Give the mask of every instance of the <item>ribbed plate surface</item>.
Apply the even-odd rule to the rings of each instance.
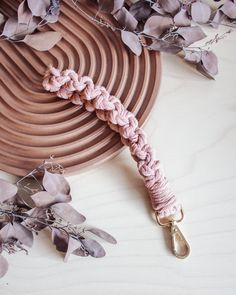
[[[15,44],[5,41],[0,42],[1,57],[0,76],[0,93],[1,97],[0,106],[0,169],[16,175],[22,175],[31,170],[45,159],[52,155],[66,168],[66,172],[72,173],[99,163],[116,155],[122,148],[119,136],[109,129],[107,125],[96,118],[96,115],[76,107],[69,102],[59,99],[53,94],[46,93],[42,87],[42,77],[48,64],[52,64],[60,69],[73,68],[83,75],[90,75],[97,84],[103,85],[114,95],[120,98],[126,107],[136,115],[141,126],[143,124],[151,110],[157,95],[160,82],[160,56],[155,53],[145,50],[140,57],[135,57],[122,43],[119,36],[114,32],[108,29],[99,27],[90,21],[75,8],[71,1],[67,0],[62,3],[61,15],[57,23],[44,26],[42,30],[54,29],[63,33],[63,39],[55,47],[48,52],[42,52],[36,51],[22,44]],[[2,0],[0,6],[3,13],[7,15],[11,14],[15,6],[15,0]],[[87,13],[95,15],[96,11],[93,6],[81,4],[83,8]],[[111,23],[115,21],[106,16]]]

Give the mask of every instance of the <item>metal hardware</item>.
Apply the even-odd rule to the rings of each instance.
[[[162,218],[157,214],[159,213],[155,212],[156,220],[159,225],[164,227],[168,227],[171,235],[172,249],[173,254],[178,258],[182,259],[187,257],[190,253],[190,247],[187,241],[177,225],[177,223],[181,222],[183,220],[184,216],[183,210],[181,208],[180,214],[181,212],[181,216],[177,219],[176,220],[174,216],[171,216],[167,218]]]

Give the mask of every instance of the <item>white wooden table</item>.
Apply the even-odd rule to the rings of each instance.
[[[62,262],[62,257],[54,249],[47,233],[42,233],[35,239],[35,243],[28,256],[22,253],[7,257],[10,264],[9,272],[0,282],[0,295],[23,295],[51,295],[74,294],[91,295],[140,295],[165,294],[186,295],[203,294],[225,295],[236,294],[236,53],[236,33],[235,31],[213,48],[219,57],[220,74],[215,81],[211,81],[194,72],[192,68],[174,56],[163,55],[163,78],[158,100],[145,127],[150,140],[163,164],[172,187],[181,201],[186,213],[185,219],[181,226],[192,247],[191,256],[185,260],[176,259],[169,251],[167,240],[162,230],[151,217],[151,209],[143,183],[127,150],[112,160],[84,174],[67,178],[72,186],[73,204],[80,212],[86,215],[89,224],[105,229],[116,237],[119,243],[115,246],[104,243],[107,254],[106,258],[98,259],[72,256],[67,264]],[[5,179],[14,179],[11,176],[1,173]]]

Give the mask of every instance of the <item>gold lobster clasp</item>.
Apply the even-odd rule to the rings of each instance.
[[[181,216],[177,219],[173,216],[171,216],[167,218],[162,218],[157,214],[159,213],[155,212],[156,219],[158,224],[161,226],[168,227],[171,235],[172,249],[173,254],[178,258],[182,259],[187,257],[190,253],[190,247],[187,241],[177,225],[177,223],[178,223],[183,220],[184,216],[184,215],[182,208],[180,212]]]

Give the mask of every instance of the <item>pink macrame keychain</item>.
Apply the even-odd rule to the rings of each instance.
[[[58,97],[64,99],[68,99],[73,103],[80,106],[84,106],[87,111],[91,112],[95,111],[98,118],[107,122],[111,129],[119,133],[123,144],[128,146],[133,159],[137,162],[137,166],[140,174],[144,179],[144,183],[149,193],[153,209],[155,213],[156,219],[159,225],[169,227],[172,241],[172,249],[175,256],[179,258],[184,258],[188,256],[190,252],[190,247],[177,225],[184,217],[182,207],[177,201],[175,196],[168,186],[168,182],[161,169],[160,162],[156,160],[154,151],[147,142],[146,134],[142,129],[138,127],[138,122],[133,113],[129,112],[123,105],[119,99],[114,96],[110,95],[108,91],[102,86],[94,85],[93,81],[90,77],[86,76],[81,77],[73,70],[68,69],[61,72],[50,65],[43,80],[43,86],[47,91],[56,92]]]

